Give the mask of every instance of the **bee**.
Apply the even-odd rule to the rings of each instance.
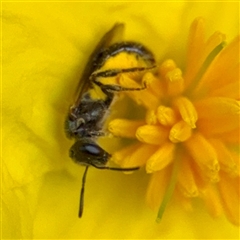
[[[104,124],[117,94],[123,91],[138,91],[146,89],[146,85],[138,88],[128,88],[115,84],[103,83],[101,79],[115,78],[121,74],[141,72],[155,67],[155,60],[152,53],[145,47],[139,43],[122,41],[118,41],[118,38],[121,37],[124,29],[124,24],[117,23],[104,35],[90,56],[78,85],[75,102],[70,108],[65,124],[66,135],[75,141],[69,152],[70,157],[78,164],[85,166],[85,170],[82,179],[82,185],[80,195],[80,200],[78,216],[81,217],[83,213],[84,193],[86,177],[89,166],[92,166],[98,169],[106,169],[120,171],[133,171],[139,169],[138,166],[130,168],[111,167],[107,165],[111,155],[96,143],[99,138],[107,134],[104,128]],[[123,53],[137,61],[143,61],[145,66],[117,67],[108,67],[108,63]],[[93,91],[97,96],[96,89],[100,92],[100,98],[92,95]]]

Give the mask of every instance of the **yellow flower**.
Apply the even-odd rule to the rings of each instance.
[[[109,129],[114,135],[129,138],[135,138],[140,142],[114,153],[113,158],[117,163],[124,167],[145,165],[146,172],[152,174],[147,193],[147,200],[152,207],[156,208],[162,203],[157,217],[161,218],[167,202],[173,193],[182,205],[190,209],[192,199],[198,197],[203,200],[212,216],[218,216],[223,211],[233,224],[239,225],[239,115],[240,111],[239,72],[239,36],[222,50],[225,37],[222,33],[216,32],[205,40],[204,20],[198,17],[193,23],[190,30],[186,66],[183,72],[172,59],[168,60],[159,65],[154,73],[148,72],[143,76],[142,81],[147,83],[148,89],[127,94],[146,108],[145,122],[136,120],[115,119],[109,123]]]
[[[90,53],[103,34],[116,22],[124,22],[126,26],[126,40],[141,42],[153,51],[159,61],[168,58],[173,58],[177,66],[175,70],[176,76],[181,76],[186,84],[186,75],[185,52],[187,34],[191,21],[198,16],[206,18],[208,25],[207,31],[218,29],[225,33],[228,39],[232,39],[238,32],[238,3],[223,3],[218,1],[209,3],[164,2],[48,2],[2,2],[2,103],[3,128],[2,137],[2,239],[117,239],[142,238],[151,239],[184,238],[195,239],[218,238],[237,238],[239,230],[223,218],[212,220],[205,212],[199,200],[192,203],[197,206],[193,212],[185,213],[179,205],[179,201],[186,207],[190,206],[189,199],[181,195],[186,190],[180,186],[186,186],[184,179],[176,181],[178,191],[167,208],[160,224],[155,223],[156,213],[146,207],[144,198],[149,176],[142,170],[130,175],[108,171],[100,171],[92,168],[87,177],[84,215],[82,219],[77,218],[81,180],[84,169],[72,162],[67,153],[72,143],[65,136],[63,124],[82,71]],[[138,130],[139,146],[143,138],[151,140],[147,150],[137,151],[143,164],[147,161],[140,157],[145,156],[146,152],[151,153],[158,147],[152,143],[161,142],[165,147],[165,159],[171,155],[172,148],[180,143],[167,144],[165,140],[169,134],[164,125],[150,124],[163,133],[159,136],[153,128],[150,136],[144,136],[144,128]],[[195,135],[195,141],[189,141],[189,147],[198,140],[194,132],[202,132],[211,126],[200,125],[200,115],[198,120],[188,128],[185,121],[180,122],[174,129],[184,129],[182,136],[191,140]],[[234,132],[229,134],[221,133],[225,141],[209,141],[210,136],[203,135],[213,147],[217,146],[227,156],[226,152],[221,144],[234,142],[239,136]],[[161,113],[159,119],[170,126],[180,116],[174,116],[173,112],[163,104],[157,112]],[[224,182],[230,170],[222,158],[220,173],[221,192],[231,191],[227,186],[228,182]],[[149,79],[147,93],[149,100],[143,99],[148,109],[159,100],[159,92],[148,94],[153,83]],[[211,190],[207,189],[204,196],[201,188],[198,193],[211,209],[212,200],[216,197]],[[159,195],[154,200],[154,194],[159,190],[159,183],[152,181],[156,185],[156,191],[150,191],[148,195],[153,204],[159,205]],[[164,170],[164,175],[158,176],[159,170],[151,175],[161,179],[165,178],[164,187],[168,186],[170,173]],[[199,114],[204,112],[192,97],[188,96]],[[162,167],[153,159],[148,166],[151,172],[156,167]],[[184,171],[191,175],[192,170],[180,164],[178,172],[184,167]],[[151,122],[153,112],[148,111],[147,118]],[[182,106],[183,99],[179,99],[175,106]],[[234,198],[229,195],[224,203],[228,203]],[[173,133],[173,137],[177,142],[180,136]],[[175,162],[175,157],[166,169],[171,170],[170,166]],[[177,87],[168,90],[174,95]],[[222,130],[227,131],[229,126],[227,122]],[[221,95],[220,89],[213,96]],[[211,64],[222,54],[223,49]],[[204,181],[195,186],[204,186]],[[208,94],[213,94],[214,90],[210,89]],[[138,126],[147,119],[141,119]],[[178,150],[187,149],[184,145]],[[225,210],[227,206],[219,203]],[[193,177],[200,173],[202,171],[194,173]],[[199,84],[199,95],[202,90]],[[232,158],[237,160],[237,154]],[[190,154],[187,161],[191,161]],[[186,139],[182,144],[187,144]]]

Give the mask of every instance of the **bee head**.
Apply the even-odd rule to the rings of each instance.
[[[105,166],[111,155],[104,150],[98,145],[92,141],[86,140],[80,140],[75,142],[73,146],[70,148],[69,155],[74,161],[82,165],[86,165],[87,166],[91,165],[97,167]]]

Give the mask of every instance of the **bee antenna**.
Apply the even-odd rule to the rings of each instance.
[[[122,171],[134,171],[140,169],[140,167],[136,167],[126,168],[119,168],[111,167],[107,167],[105,168],[109,170]]]
[[[114,167],[102,166],[98,166],[92,163],[91,164],[92,166],[98,169],[104,169],[118,171],[134,171],[139,169],[141,167],[136,167],[122,168]]]
[[[87,173],[88,169],[89,166],[86,166],[82,179],[82,186],[80,194],[80,198],[79,211],[78,217],[81,218],[83,213],[84,201],[84,193],[86,178]]]

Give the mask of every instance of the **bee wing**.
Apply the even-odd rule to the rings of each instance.
[[[116,23],[102,38],[95,48],[93,52],[92,52],[86,65],[76,90],[76,100],[74,106],[78,106],[81,100],[82,94],[88,90],[91,86],[91,83],[89,79],[90,75],[96,70],[97,66],[98,59],[97,57],[99,54],[101,52],[106,48],[113,44],[113,43],[121,41],[123,34],[124,28],[124,24],[122,23]]]

